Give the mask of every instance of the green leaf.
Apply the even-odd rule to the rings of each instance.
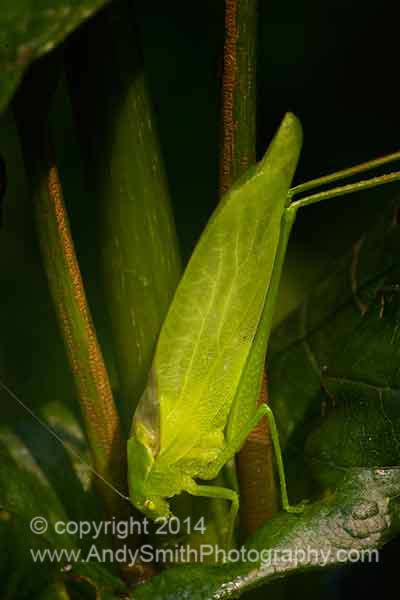
[[[308,506],[300,516],[282,512],[272,518],[245,544],[243,556],[248,562],[243,562],[232,555],[231,562],[217,567],[187,566],[170,569],[135,591],[134,600],[170,600],[174,599],[209,600],[223,600],[239,597],[250,590],[280,578],[306,571],[341,565],[353,561],[356,556],[370,556],[376,560],[377,550],[389,540],[400,532],[400,508],[397,498],[400,491],[400,466],[386,469],[351,469],[342,472],[341,479],[336,489],[328,496]]]
[[[377,224],[373,231],[363,236],[353,247],[351,252],[332,269],[324,281],[314,288],[306,301],[275,333],[272,339],[269,365],[271,398],[284,443],[290,442],[301,456],[305,442],[307,456],[340,466],[384,466],[400,464],[400,446],[398,440],[400,432],[399,369],[400,347],[398,343],[400,311],[400,265],[399,260],[400,240],[397,217],[398,207],[394,206]]]
[[[0,16],[0,112],[5,108],[11,97],[27,66],[34,60],[51,50],[61,42],[66,36],[106,3],[107,0],[41,0],[37,1],[27,0],[19,0],[15,2],[4,0],[1,5]]]
[[[84,472],[81,461],[71,465],[76,458],[75,452],[83,453],[83,449],[74,443],[73,431],[68,428],[69,419],[63,414],[58,428],[53,418],[48,419],[59,436],[68,441],[68,446],[75,453],[70,457],[70,463],[62,459],[59,445],[39,425],[33,424],[19,437],[7,428],[1,428],[0,433],[0,539],[2,547],[9,549],[0,569],[1,578],[0,595],[11,599],[31,598],[33,594],[44,594],[43,598],[52,597],[68,598],[67,591],[72,586],[74,590],[82,591],[82,597],[91,598],[94,589],[98,598],[104,600],[121,597],[122,592],[127,593],[125,584],[114,574],[115,566],[112,561],[106,565],[96,563],[96,559],[104,563],[102,551],[109,553],[114,544],[103,532],[99,537],[71,535],[56,529],[56,523],[61,522],[63,528],[69,523],[103,522],[104,517],[91,502],[92,473]],[[45,520],[48,529],[42,534],[35,534],[31,528],[38,519]],[[59,551],[59,554],[53,558],[42,553]],[[77,503],[75,507],[71,503],[72,494],[76,497]],[[90,563],[85,562],[89,552],[91,559]],[[59,480],[52,475],[58,471]],[[87,587],[92,590],[86,597]],[[61,416],[62,411],[58,411],[56,416]],[[75,472],[76,482],[71,476]],[[39,444],[36,448],[33,439]],[[52,586],[46,589],[51,580]]]
[[[81,562],[70,565],[64,572],[64,581],[68,589],[81,593],[83,598],[93,598],[94,593],[97,600],[116,600],[128,597],[128,589],[125,583],[104,566],[93,561]]]
[[[45,536],[31,535],[29,523],[34,516],[43,516],[54,525],[54,520],[68,521],[97,520],[102,518],[102,507],[95,489],[93,474],[84,463],[91,463],[86,441],[77,413],[77,406],[72,379],[53,312],[33,230],[32,205],[28,197],[24,178],[20,176],[23,166],[15,129],[11,115],[1,116],[0,145],[7,166],[8,186],[4,202],[3,225],[0,232],[0,324],[2,333],[0,343],[0,378],[19,398],[20,402],[1,387],[0,392],[2,411],[0,478],[1,534],[7,554],[1,566],[1,597],[22,599],[22,589],[28,598],[33,591],[37,592],[59,573],[60,563],[34,563],[29,553],[30,548],[74,547],[74,540],[61,535],[51,535],[52,529]],[[37,422],[29,411],[33,412],[65,442],[66,448]]]
[[[88,303],[85,288],[75,250],[68,217],[63,199],[63,193],[49,129],[47,111],[41,118],[37,115],[33,116],[26,105],[26,98],[37,99],[37,89],[41,96],[43,80],[47,88],[51,87],[48,77],[48,72],[42,60],[24,81],[17,96],[16,114],[25,166],[35,211],[36,229],[44,268],[59,328],[61,332],[71,371],[73,375],[80,407],[93,460],[94,467],[102,480],[108,482],[109,486],[101,486],[102,495],[111,515],[127,515],[127,505],[114,491],[125,489],[126,471],[123,459],[125,447],[121,433],[119,417],[113,398],[110,382]]]
[[[58,581],[52,584],[51,584],[41,593],[37,595],[38,600],[69,600],[70,596],[67,591],[63,582],[62,581]]]
[[[221,565],[217,566],[191,565],[172,568],[166,571],[162,574],[153,578],[150,582],[136,589],[131,600],[210,600],[214,598],[218,598],[217,594],[221,587],[227,584],[236,577],[246,574],[249,569],[247,565],[240,564],[238,565]],[[226,594],[225,598],[234,597]]]
[[[49,579],[49,571],[55,573],[60,566],[49,561],[45,563],[35,562],[31,553],[46,549],[63,548],[71,549],[73,545],[72,539],[67,535],[56,535],[54,528],[56,521],[68,521],[67,516],[58,497],[26,447],[11,432],[2,430],[0,434],[0,536],[2,548],[8,548],[2,566],[0,593],[2,597],[13,598],[29,597],[29,594],[42,589]],[[48,529],[42,534],[35,534],[31,529],[35,522],[40,521],[39,526],[43,523],[48,525]],[[19,596],[17,591],[23,588],[23,592]]]
[[[123,418],[126,434],[129,430],[134,410],[145,386],[154,352],[155,343],[180,276],[180,260],[166,176],[164,170],[155,119],[147,87],[133,2],[117,1],[89,24],[68,48],[69,86],[77,120],[80,145],[84,162],[87,187],[90,191],[91,202],[91,222],[96,221],[97,258],[101,274],[121,390]]]
[[[1,582],[0,593],[2,597],[21,599],[26,597],[30,599],[32,593],[40,593],[51,580],[57,588],[61,576],[67,584],[72,581],[78,588],[81,581],[90,581],[90,585],[95,588],[101,598],[116,597],[107,595],[112,588],[119,592],[125,586],[113,573],[115,566],[112,562],[106,566],[96,564],[82,565],[77,560],[85,559],[89,551],[101,557],[103,549],[107,551],[113,547],[111,540],[103,533],[94,539],[89,535],[81,537],[64,533],[65,524],[93,521],[100,523],[104,518],[93,495],[93,475],[77,457],[76,452],[88,459],[85,450],[75,437],[79,430],[61,407],[53,405],[53,419],[49,414],[47,420],[60,437],[69,443],[66,451],[39,424],[29,422],[23,426],[15,426],[14,431],[3,427],[0,431],[0,535],[2,546],[8,549],[6,559],[1,566]],[[47,530],[42,534],[35,534],[30,528],[38,518],[47,522]],[[42,561],[37,553],[58,551],[60,556],[52,558],[47,555]],[[60,533],[55,526],[60,521],[63,528]],[[75,556],[70,556],[69,552],[75,552]]]

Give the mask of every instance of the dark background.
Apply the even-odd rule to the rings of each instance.
[[[295,183],[400,149],[400,122],[397,87],[398,67],[398,22],[393,2],[375,3],[305,0],[286,2],[260,0],[260,20],[258,66],[258,156],[263,154],[274,131],[287,109],[297,114],[304,127],[304,147]],[[187,259],[218,199],[218,171],[220,95],[223,54],[223,0],[203,0],[197,3],[178,0],[136,0],[149,86],[156,113],[182,253]],[[288,255],[277,316],[277,322],[303,297],[309,287],[323,276],[331,260],[345,251],[384,208],[385,202],[399,192],[399,185],[391,184],[384,192],[358,194],[305,210],[298,218]],[[322,575],[298,576],[284,583],[266,587],[256,597],[284,598],[352,598],[356,593],[364,598],[387,597],[390,584],[396,585],[398,542],[394,541],[382,551],[379,565],[359,565]],[[53,350],[52,356],[37,352],[32,364],[24,364],[24,357],[20,358],[21,373],[29,382],[39,372],[56,374],[59,383],[61,375],[56,369],[62,351],[54,341],[48,344]],[[23,177],[10,177],[21,163],[15,133],[11,125],[1,130],[2,144],[8,147],[8,165],[11,192],[16,197],[26,194]],[[35,338],[34,324],[27,322],[21,305],[11,360],[20,353],[18,342],[27,333]],[[32,304],[38,304],[46,316],[49,308],[35,299],[45,283],[33,278],[22,284]],[[42,379],[43,397],[55,386],[48,377]],[[15,285],[12,273],[3,288],[7,292]],[[15,255],[28,262],[20,247],[17,243]],[[26,215],[26,230],[31,231],[30,217]]]
[[[260,0],[260,21],[258,83],[259,87],[258,134],[258,155],[265,151],[268,142],[284,113],[288,110],[295,112],[302,121],[305,137],[304,148],[296,179],[300,181],[397,149],[400,123],[396,77],[397,67],[397,28],[395,15],[390,13],[390,3],[369,5],[359,2],[320,2],[316,1],[285,3]],[[197,237],[216,198],[219,124],[219,109],[223,39],[223,1],[207,0],[190,6],[176,0],[167,4],[156,0],[138,3],[148,78],[159,121],[160,132],[174,200],[178,205],[178,222],[186,244],[194,244],[189,236]],[[346,199],[341,203],[339,224],[348,219],[344,206],[355,202]]]

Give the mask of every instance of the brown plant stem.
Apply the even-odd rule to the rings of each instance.
[[[225,0],[225,34],[222,100],[222,147],[220,163],[220,195],[224,194],[231,186],[256,160],[256,67],[258,0]],[[241,501],[240,510],[241,530],[245,537],[254,531],[277,510],[277,493],[274,476],[272,445],[265,417],[250,434],[237,457],[237,467]],[[268,401],[266,376],[264,375],[258,404]]]
[[[96,253],[98,257],[99,283],[104,295],[118,382],[116,394],[124,433],[128,438],[136,406],[146,386],[154,354],[156,341],[181,273],[178,245],[169,192],[150,94],[147,86],[135,5],[129,0],[116,0],[74,38],[68,47],[67,58],[68,83],[82,158],[86,187],[96,199]]]
[[[33,196],[38,237],[44,266],[58,322],[74,379],[87,437],[92,456],[93,468],[97,474],[96,483],[103,499],[108,516],[125,519],[129,516],[129,503],[118,494],[126,491],[126,480],[125,449],[107,372],[92,320],[70,230],[69,222],[63,200],[62,189],[46,123],[46,109],[39,116],[26,109],[24,98],[32,89],[30,84],[38,86],[38,81],[33,78],[33,82],[27,81],[16,103],[16,113],[25,165]]]
[[[222,147],[220,165],[220,191],[221,195],[229,189],[234,181],[244,173],[250,165],[255,163],[256,155],[256,65],[257,12],[258,0],[225,0],[225,34],[222,97]]]
[[[263,418],[248,436],[245,443],[237,456],[236,462],[240,489],[240,509],[241,527],[245,538],[255,532],[266,520],[271,518],[278,508],[278,495],[274,475],[273,449],[272,442],[266,417]],[[266,369],[263,376],[261,391],[258,400],[257,405],[268,402],[268,393]]]

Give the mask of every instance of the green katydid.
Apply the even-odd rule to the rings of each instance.
[[[153,519],[169,517],[170,513],[167,499],[184,491],[194,495],[225,499],[232,502],[228,536],[231,540],[239,500],[235,490],[197,483],[195,479],[212,480],[240,448],[249,433],[263,415],[268,416],[277,462],[283,509],[300,513],[304,505],[289,506],[283,463],[274,416],[267,405],[256,408],[275,303],[288,240],[298,208],[326,199],[400,180],[400,171],[315,193],[293,201],[296,195],[400,159],[399,152],[307,182],[289,189],[301,149],[302,137],[300,122],[289,112],[283,120],[262,161],[249,170],[223,198],[200,239],[176,292],[160,334],[148,384],[136,410],[128,443],[129,488],[131,501],[140,510]],[[1,379],[0,386],[51,434],[64,445],[57,433],[37,416]],[[128,499],[70,447],[71,452],[107,485],[124,498]]]
[[[236,491],[227,488],[201,484],[197,480],[213,480],[226,463],[239,451],[249,433],[264,415],[268,416],[279,474],[283,509],[299,512],[304,506],[289,506],[283,464],[274,417],[268,405],[256,406],[286,247],[298,208],[329,198],[364,189],[399,179],[398,172],[337,187],[293,201],[297,194],[398,159],[398,153],[323,177],[290,189],[302,145],[301,125],[293,114],[287,113],[261,162],[249,170],[221,200],[198,243],[177,289],[159,337],[148,385],[137,407],[128,444],[129,485],[130,497],[134,505],[151,519],[170,517],[168,499],[184,491],[195,496],[219,498],[231,501],[228,538],[231,539],[239,502]]]

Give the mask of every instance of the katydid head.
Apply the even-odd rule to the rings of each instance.
[[[150,489],[148,477],[154,463],[154,455],[148,430],[144,424],[136,420],[133,429],[132,434],[128,441],[129,489],[130,498],[134,506],[146,516],[153,520],[161,518],[168,518],[171,514],[168,502],[160,495],[156,494],[154,488]]]
[[[150,494],[146,480],[146,476],[142,468],[146,466],[147,461],[143,451],[147,450],[143,446],[139,450],[137,442],[133,436],[128,443],[129,475],[129,493],[131,501],[135,507],[146,516],[153,520],[164,518],[168,518],[171,514],[169,504],[162,496],[154,494],[154,489]],[[137,460],[141,454],[143,460]]]

